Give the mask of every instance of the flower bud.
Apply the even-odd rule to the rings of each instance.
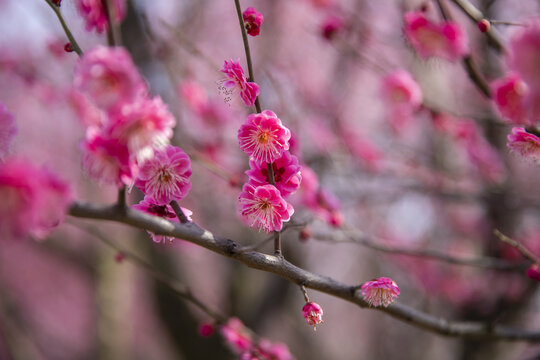
[[[316,325],[323,323],[322,317],[323,313],[322,307],[318,304],[314,302],[307,302],[304,306],[302,310],[302,312],[303,316],[308,324],[313,326],[315,332],[316,328]]]

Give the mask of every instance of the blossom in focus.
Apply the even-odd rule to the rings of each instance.
[[[289,140],[291,136],[290,130],[284,126],[279,118],[272,111],[266,110],[264,112],[249,115],[245,122],[238,131],[238,137],[240,148],[255,161],[261,163],[270,163],[282,156],[283,152],[289,150]]]
[[[172,129],[177,122],[159,96],[154,97],[156,98],[150,99],[143,97],[128,105],[123,106],[120,112],[110,116],[109,123],[105,126],[105,130],[111,138],[118,139],[121,143],[126,144],[131,155],[139,161],[152,156],[154,147],[162,147],[167,144],[173,133]]]
[[[155,200],[146,196],[140,203],[131,206],[135,209],[151,215],[160,217],[172,222],[176,223],[180,222],[177,216],[170,205],[166,204],[159,204],[154,201]],[[157,243],[168,242],[172,242],[175,238],[170,236],[153,234],[155,233],[148,231],[153,241]],[[191,210],[181,207],[182,212],[184,213],[190,222],[192,221],[191,217],[193,213]]]
[[[246,106],[253,106],[260,91],[258,84],[252,82],[248,82],[240,65],[238,59],[236,62],[232,60],[229,61],[225,60],[223,68],[220,71],[226,74],[226,78],[220,81],[220,90],[226,97],[227,102],[231,100],[231,96],[235,91],[239,91],[242,100]]]
[[[253,36],[257,36],[260,32],[260,28],[264,20],[263,15],[256,10],[256,9],[252,7],[248,7],[243,13],[243,18],[246,30],[249,35]]]
[[[280,158],[277,159],[272,162],[275,184],[276,188],[280,191],[282,197],[285,198],[298,190],[301,182],[301,167],[296,156],[292,155],[287,151],[285,151]],[[249,177],[249,183],[255,187],[263,185],[270,184],[267,163],[259,163],[251,159],[249,163],[251,169],[245,172]]]
[[[508,135],[507,140],[508,138],[507,146],[513,151],[520,154],[525,157],[531,159],[538,164],[540,164],[540,138],[535,135],[528,132],[523,128],[518,127],[514,127],[511,134]]]
[[[361,293],[365,301],[371,305],[377,307],[382,305],[382,306],[386,307],[393,303],[395,299],[400,295],[400,291],[397,285],[393,280],[389,278],[381,277],[367,282],[362,285],[361,289]]]
[[[444,21],[438,24],[428,20],[423,12],[418,11],[407,12],[404,16],[404,32],[407,39],[411,45],[422,58],[437,57],[449,60],[454,62],[458,60],[469,53],[468,40],[465,33],[463,32],[458,24],[452,21]]]
[[[494,81],[491,86],[493,94],[494,101],[501,115],[511,123],[517,125],[530,125],[533,123],[529,117],[524,106],[524,100],[529,91],[527,86],[516,73],[511,73],[505,77]]]
[[[228,346],[230,346],[233,351],[239,354],[244,353],[249,350],[250,350],[253,344],[251,336],[247,330],[242,322],[237,318],[233,317],[228,320],[226,324],[221,327],[220,331]]]
[[[399,132],[410,119],[414,111],[418,109],[422,103],[422,92],[420,87],[413,78],[410,73],[404,70],[397,70],[383,77],[381,88],[382,96],[385,103],[392,126],[394,130]]]
[[[17,129],[14,117],[9,111],[8,113],[6,106],[0,102],[0,160],[4,158],[8,151],[13,139],[17,133]]]
[[[107,1],[99,0],[76,0],[76,4],[79,12],[83,17],[85,21],[87,31],[95,30],[96,32],[101,33],[109,27],[105,5]],[[109,0],[111,14],[111,18],[116,22],[120,22],[124,18],[126,11],[126,0]]]
[[[278,189],[272,185],[266,185],[255,187],[248,183],[243,186],[242,191],[239,196],[238,201],[240,213],[248,225],[268,232],[281,230],[284,222],[288,221],[294,212],[293,206],[283,199]]]
[[[191,188],[191,184],[190,177],[192,173],[190,157],[179,147],[169,145],[162,149],[155,151],[154,157],[148,159],[141,164],[139,176],[135,184],[147,197],[151,198],[157,203],[163,205],[169,204],[173,200],[180,200],[184,198]]]
[[[129,53],[123,47],[112,47],[98,46],[87,52],[79,60],[76,66],[74,74],[74,88],[84,94],[98,107],[106,111],[117,110],[121,108],[124,104],[132,102],[139,96],[144,95],[147,91],[146,84],[134,64]]]
[[[72,195],[68,184],[46,169],[41,169],[22,159],[9,159],[4,163],[0,165],[0,212],[0,238],[22,238],[29,235],[41,238],[45,237],[50,231],[62,221],[72,199]]]
[[[307,323],[311,326],[316,330],[316,325],[323,323],[322,317],[323,313],[322,307],[318,304],[314,302],[307,302],[303,307],[302,314]]]

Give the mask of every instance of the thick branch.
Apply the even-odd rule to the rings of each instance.
[[[297,284],[326,293],[356,304],[362,308],[369,307],[356,290],[358,287],[345,284],[328,277],[315,274],[295,266],[281,257],[261,253],[253,251],[245,252],[240,251],[241,246],[232,240],[217,236],[193,223],[179,224],[174,224],[164,219],[148,215],[129,208],[124,212],[119,212],[115,206],[101,206],[79,203],[74,203],[68,212],[74,217],[114,221],[149,230],[157,234],[172,236],[186,240],[220,254],[234,259],[252,268],[272,273]],[[474,322],[452,322],[397,303],[387,308],[374,308],[400,320],[421,328],[446,336],[454,336],[483,339],[518,341],[540,342],[540,331],[530,331]]]

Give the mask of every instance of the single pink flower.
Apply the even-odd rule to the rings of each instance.
[[[245,221],[252,227],[256,227],[260,229],[268,232],[281,230],[284,222],[288,221],[294,212],[292,205],[286,202],[282,197],[278,189],[272,185],[266,185],[255,187],[248,183],[243,186],[242,191],[239,196],[238,200],[240,212]]]
[[[417,109],[422,103],[422,92],[420,87],[409,72],[399,69],[383,77],[382,82],[382,95],[386,104],[392,107],[404,107],[411,111]]]
[[[537,119],[530,119],[524,106],[524,102],[525,98],[529,92],[528,86],[523,82],[517,73],[512,73],[503,78],[494,81],[491,86],[495,104],[503,117],[513,124],[520,125],[530,125]]]
[[[87,31],[97,30],[95,32],[102,33],[109,27],[105,5],[105,0],[76,0],[76,4],[79,12],[83,17],[85,21]],[[111,18],[116,22],[120,22],[124,18],[126,11],[126,0],[112,0],[110,3]]]
[[[508,135],[508,141],[507,146],[513,151],[518,153],[527,158],[532,159],[535,163],[540,164],[540,138],[526,131],[524,128],[514,127],[511,134]]]
[[[257,36],[260,32],[260,28],[263,22],[264,18],[262,14],[258,12],[254,7],[248,7],[243,13],[243,18],[246,30],[249,35],[253,36]]]
[[[226,78],[218,82],[220,85],[220,90],[226,97],[227,102],[231,100],[231,96],[236,90],[240,92],[240,96],[246,106],[251,106],[255,103],[256,99],[260,92],[259,86],[254,82],[248,82],[240,65],[238,59],[236,62],[231,59],[230,61],[225,60],[223,68],[220,71],[226,74]]]
[[[140,165],[140,173],[135,185],[147,196],[153,199],[159,204],[168,204],[173,200],[180,200],[184,198],[191,188],[191,184],[190,177],[192,173],[190,158],[183,150],[178,147],[169,145],[160,150],[156,150],[153,158],[148,159]]]
[[[307,323],[311,326],[316,330],[316,325],[323,323],[322,317],[323,315],[323,311],[322,307],[318,304],[314,302],[307,302],[303,307],[302,314]]]
[[[86,95],[98,107],[107,111],[119,110],[124,104],[133,102],[138,97],[144,95],[147,91],[146,84],[134,64],[129,54],[124,48],[118,47],[111,47],[99,46],[85,53],[76,66],[74,74],[74,87],[79,91]]]
[[[220,331],[227,344],[231,347],[233,351],[239,354],[249,351],[252,347],[253,343],[251,336],[241,321],[237,318],[233,317],[228,320],[226,324],[221,327]]]
[[[245,123],[241,126],[238,132],[238,137],[240,148],[255,161],[261,163],[271,163],[281,156],[283,152],[289,150],[289,140],[291,136],[290,130],[282,125],[281,120],[272,111],[266,110],[261,113],[252,114],[248,116]]]
[[[469,53],[468,40],[465,34],[457,23],[450,21],[445,21],[437,24],[432,22],[426,18],[425,13],[418,11],[407,12],[404,16],[404,32],[407,39],[412,46],[422,58],[437,57],[446,59],[453,62],[458,60]]]
[[[538,66],[540,62],[540,20],[531,21],[531,22],[524,27],[519,29],[510,40],[507,53],[507,61],[510,69],[516,72],[532,91],[540,91],[540,70]]]
[[[300,172],[301,168],[296,157],[285,150],[280,158],[277,159],[272,162],[275,184],[276,188],[280,191],[282,197],[285,198],[297,191],[300,185],[302,177]],[[246,173],[249,177],[249,183],[255,187],[270,184],[267,163],[259,163],[250,158],[250,170],[246,171]]]
[[[0,160],[3,159],[8,152],[13,139],[17,133],[17,129],[15,121],[14,116],[9,112],[4,104],[0,103]]]
[[[131,104],[123,106],[120,112],[116,113],[110,117],[109,122],[105,127],[106,131],[111,138],[118,139],[122,144],[126,144],[131,155],[139,161],[152,156],[153,148],[162,146],[167,144],[173,133],[172,129],[177,122],[159,96],[152,99],[140,98]]]
[[[87,139],[83,142],[81,146],[83,154],[83,167],[90,176],[104,183],[110,183],[120,187],[124,185],[132,186],[135,179],[138,173],[138,167],[136,163],[130,156],[127,146],[117,140],[105,136],[95,128],[91,128],[88,132]]]
[[[23,159],[10,159],[0,165],[0,196],[2,200],[0,204],[0,238],[22,238],[29,235],[41,238],[45,237],[53,227],[57,226],[63,219],[71,201],[72,197],[69,185],[47,170],[38,168]]]
[[[146,196],[140,203],[131,206],[135,209],[151,215],[160,217],[172,222],[176,223],[180,222],[174,211],[170,205],[166,204],[159,204],[153,199]],[[148,231],[149,234],[154,242],[159,243],[171,242],[176,239],[170,236],[162,235],[157,235],[152,232]],[[191,216],[193,214],[191,210],[181,207],[182,210],[190,222],[192,221]]]
[[[362,285],[361,290],[362,295],[365,301],[371,305],[377,307],[382,305],[382,306],[386,307],[393,303],[395,299],[400,295],[400,291],[397,285],[393,280],[389,278],[381,277],[367,282]]]

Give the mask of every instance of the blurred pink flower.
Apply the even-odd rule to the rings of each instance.
[[[104,110],[109,111],[118,110],[125,104],[133,101],[138,97],[145,94],[147,90],[146,84],[134,64],[129,53],[124,48],[118,47],[112,47],[98,46],[85,53],[76,66],[74,74],[74,87],[79,91],[88,96],[95,105]]]
[[[537,119],[530,119],[524,106],[524,100],[529,91],[527,85],[522,81],[517,73],[509,73],[506,77],[494,81],[491,86],[493,94],[493,98],[496,105],[502,116],[511,123],[517,125],[530,125]]]
[[[126,144],[131,155],[135,157],[140,161],[152,156],[153,148],[167,144],[173,133],[172,129],[176,124],[176,120],[170,112],[167,105],[158,96],[152,99],[149,99],[145,97],[139,98],[134,103],[124,105],[120,112],[110,116],[109,121],[105,128],[106,133],[112,138],[118,139],[121,143]]]
[[[290,130],[283,126],[279,118],[272,111],[266,110],[264,112],[249,115],[245,122],[238,131],[238,137],[240,148],[255,161],[260,163],[264,162],[271,163],[281,156],[283,152],[289,150],[289,140],[291,136]]]
[[[535,19],[517,31],[514,36],[510,39],[507,54],[507,61],[510,69],[518,73],[521,78],[528,86],[533,91],[540,91],[540,69],[538,65],[540,62],[540,20]]]
[[[230,101],[230,97],[237,89],[240,93],[240,97],[246,106],[251,106],[255,103],[256,99],[260,92],[258,84],[252,82],[248,82],[240,65],[238,59],[236,62],[231,59],[230,61],[225,60],[223,68],[220,71],[226,74],[226,78],[218,82],[220,85],[220,90],[226,97],[226,102]]]
[[[296,157],[285,150],[280,158],[277,159],[272,162],[275,184],[276,188],[280,191],[281,195],[284,199],[291,194],[295,193],[298,189],[300,185],[302,177],[300,172],[301,168]],[[267,163],[259,163],[250,158],[250,170],[245,172],[249,177],[249,183],[255,187],[263,185],[270,184],[269,180]]]
[[[292,205],[286,202],[282,197],[278,189],[272,185],[266,185],[255,187],[248,183],[243,186],[242,191],[239,196],[238,201],[240,213],[248,225],[268,232],[281,230],[284,222],[288,221],[294,212]]]
[[[314,302],[307,302],[302,309],[302,314],[307,323],[311,326],[316,330],[316,325],[323,323],[322,317],[323,315],[323,311],[322,307],[318,304]]]
[[[263,15],[256,10],[256,9],[252,7],[248,7],[243,13],[243,18],[246,30],[249,35],[253,36],[257,36],[260,32],[260,28],[264,20]]]
[[[518,153],[527,158],[532,159],[535,163],[540,164],[540,138],[526,131],[524,128],[514,127],[511,134],[508,135],[508,141],[507,146],[513,151]]]
[[[396,132],[400,132],[409,121],[412,115],[422,104],[422,92],[420,87],[413,78],[410,73],[404,70],[397,70],[383,77],[381,88],[382,96],[386,106],[390,122],[393,128]]]
[[[344,26],[342,18],[335,15],[327,15],[320,26],[320,29],[322,37],[327,40],[331,40],[342,30]]]
[[[90,31],[94,30],[99,33],[103,32],[109,27],[105,5],[107,3],[103,0],[76,0],[76,4],[79,12],[84,18],[86,25],[86,30]],[[110,3],[111,18],[116,22],[120,22],[124,18],[126,11],[126,0],[111,0]]]
[[[533,264],[527,269],[526,274],[528,278],[529,276],[529,278],[540,282],[540,273],[539,269],[538,264]]]
[[[289,350],[288,345],[281,343],[273,343],[267,339],[262,338],[258,343],[258,351],[264,360],[293,360],[293,357]]]
[[[450,21],[445,21],[437,24],[432,22],[425,17],[425,13],[418,11],[407,12],[404,16],[404,32],[407,39],[412,46],[422,58],[437,57],[449,60],[454,62],[458,60],[469,53],[468,40],[465,34],[457,23]]]
[[[135,179],[138,174],[138,167],[136,163],[130,156],[127,146],[114,139],[104,136],[100,131],[95,128],[91,128],[87,133],[87,139],[83,141],[81,146],[83,154],[83,167],[88,173],[92,177],[104,183],[110,183],[120,187],[124,185],[132,186]]]
[[[214,333],[215,329],[215,327],[213,323],[207,322],[202,322],[204,323],[200,323],[198,327],[198,334],[203,337],[209,337]]]
[[[237,318],[233,317],[228,320],[226,324],[221,327],[221,333],[226,342],[231,348],[235,352],[239,354],[243,353],[251,349],[253,344],[251,336],[247,330],[242,322]]]
[[[151,215],[160,217],[172,222],[176,223],[180,222],[178,218],[170,205],[166,204],[164,205],[156,203],[154,199],[145,196],[145,198],[139,203],[132,206],[135,209]],[[150,235],[153,241],[157,243],[167,242],[171,242],[176,239],[170,236],[162,235],[157,235],[152,232],[147,231]],[[181,207],[182,211],[189,221],[192,221],[191,217],[193,213],[191,210]]]
[[[362,295],[365,301],[371,305],[377,307],[382,305],[382,306],[386,307],[393,303],[395,299],[400,295],[400,291],[397,285],[393,280],[389,278],[381,277],[367,282],[362,285],[361,290]]]
[[[140,165],[140,172],[135,184],[147,197],[151,198],[157,203],[161,205],[169,204],[173,200],[180,200],[184,198],[191,188],[191,184],[190,177],[192,173],[190,158],[181,148],[169,145],[164,148],[155,151],[154,157],[148,159]]]
[[[15,121],[14,116],[9,112],[4,104],[0,103],[0,160],[2,160],[8,152],[13,139],[17,133],[17,129]]]
[[[22,238],[29,235],[41,238],[45,237],[50,231],[62,221],[72,198],[69,185],[47,170],[38,168],[25,160],[19,159],[9,159],[4,163],[0,163],[0,210],[0,237],[7,238]]]

